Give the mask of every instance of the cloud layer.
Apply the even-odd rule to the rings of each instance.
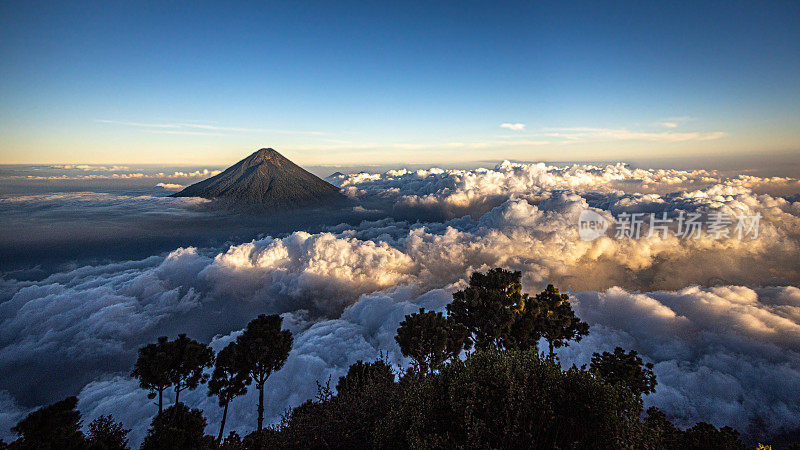
[[[142,438],[153,412],[153,405],[128,376],[137,348],[159,336],[185,332],[220,349],[257,313],[281,313],[296,342],[286,366],[267,381],[268,418],[275,422],[284,409],[298,404],[316,393],[316,382],[340,376],[357,359],[374,359],[383,351],[393,363],[405,364],[392,338],[403,316],[422,307],[441,311],[472,271],[501,266],[523,271],[525,288],[532,293],[551,282],[574,292],[577,314],[592,325],[590,337],[559,352],[564,364],[586,364],[592,353],[618,345],[635,349],[656,365],[659,387],[646,401],[663,409],[683,426],[703,419],[719,425],[730,424],[755,434],[796,426],[794,417],[800,416],[800,294],[800,267],[800,202],[754,191],[754,186],[793,185],[797,179],[724,178],[712,171],[642,170],[622,165],[557,167],[506,162],[493,169],[396,171],[342,175],[332,179],[366,210],[376,206],[394,216],[355,225],[341,224],[317,233],[298,231],[282,237],[267,237],[213,251],[182,247],[164,256],[66,270],[37,281],[0,279],[0,373],[1,435],[8,439],[8,427],[28,409],[80,391],[80,408],[88,420],[110,412],[134,429],[134,442]],[[763,216],[758,239],[615,239],[607,237],[588,242],[578,239],[577,218],[587,207],[611,220],[625,212],[720,212]],[[254,391],[234,402],[228,424],[243,432],[254,426]],[[181,398],[205,411],[213,432],[221,413],[202,388]],[[81,197],[47,200],[79,202]]]

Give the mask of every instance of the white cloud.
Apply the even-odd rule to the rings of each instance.
[[[165,189],[168,190],[179,190],[184,188],[185,186],[184,185],[169,183],[159,183],[155,187],[160,187]]]
[[[499,127],[514,131],[521,131],[525,129],[526,125],[522,123],[502,123]]]

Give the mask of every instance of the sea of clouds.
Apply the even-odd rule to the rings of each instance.
[[[382,354],[394,364],[407,365],[393,339],[400,320],[422,307],[443,312],[454,291],[463,287],[470,273],[499,266],[522,271],[524,288],[533,294],[551,282],[570,293],[576,314],[591,325],[589,337],[557,352],[563,366],[588,364],[593,352],[622,347],[636,350],[654,366],[659,383],[654,394],[645,397],[646,406],[658,406],[682,427],[701,421],[733,426],[755,438],[800,427],[800,217],[798,195],[777,195],[800,192],[800,182],[792,178],[725,177],[708,170],[644,170],[623,165],[559,167],[505,162],[492,169],[395,171],[338,175],[328,178],[354,200],[354,213],[381,211],[382,219],[328,226],[321,232],[296,231],[214,249],[185,247],[143,259],[77,267],[30,281],[3,276],[0,287],[0,438],[12,439],[9,428],[34,407],[77,393],[85,424],[101,414],[111,414],[132,430],[132,442],[141,442],[156,408],[129,375],[138,348],[160,336],[183,332],[219,350],[239,334],[249,320],[261,313],[280,313],[296,340],[285,366],[267,380],[265,398],[269,422],[276,423],[285,410],[315,396],[318,382],[337,381],[356,360],[374,360]],[[578,238],[578,216],[587,208],[611,220],[623,213],[698,212],[761,216],[758,237],[615,239],[613,235],[587,242]],[[245,434],[255,426],[257,392],[254,388],[233,401],[226,428]],[[216,434],[222,411],[202,387],[181,397],[189,406],[203,408],[209,423],[208,433]],[[172,208],[190,207],[170,202]]]

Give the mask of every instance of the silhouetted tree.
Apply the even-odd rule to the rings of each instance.
[[[513,348],[521,350],[538,350],[538,342],[542,336],[543,331],[542,326],[542,316],[543,312],[539,304],[536,300],[531,298],[526,294],[522,294],[518,304],[514,309],[514,318],[510,330],[509,335],[504,342],[506,348]]]
[[[240,372],[247,374],[249,380],[254,381],[259,391],[258,416],[257,431],[263,429],[264,401],[264,384],[272,372],[280,369],[286,360],[291,349],[293,340],[291,332],[287,330],[281,330],[281,317],[277,315],[260,315],[248,324],[245,330],[237,339],[240,356]]]
[[[83,434],[80,430],[81,424],[81,415],[76,409],[78,399],[73,396],[39,409],[31,413],[10,430],[22,437],[11,444],[11,448],[44,450],[57,449],[83,449],[86,444]]]
[[[163,392],[174,383],[171,374],[174,359],[172,351],[173,347],[166,336],[158,337],[156,344],[149,344],[139,349],[138,353],[138,357],[131,375],[133,377],[139,379],[140,387],[150,391],[147,397],[151,399],[158,395],[158,413],[161,414],[163,407]]]
[[[501,268],[490,269],[486,274],[478,272],[472,273],[468,287],[453,294],[453,302],[447,305],[448,317],[466,327],[470,342],[478,349],[486,349],[493,346],[499,348],[504,347],[504,342],[510,338],[509,334],[515,318],[514,310],[519,306],[522,300],[521,287],[521,271],[512,272]]]
[[[239,370],[240,364],[238,346],[237,342],[232,342],[220,351],[216,358],[216,362],[214,370],[208,383],[208,396],[217,396],[218,400],[219,406],[223,408],[223,413],[217,442],[221,442],[223,436],[229,404],[234,397],[245,394],[247,390],[248,374]]]
[[[405,320],[400,323],[395,339],[399,345],[403,355],[412,358],[414,367],[423,375],[435,371],[446,361],[457,356],[465,347],[469,347],[468,332],[465,326],[449,318],[445,318],[441,312],[426,312],[421,307],[419,312],[404,316]]]
[[[246,450],[241,438],[236,431],[231,431],[229,434],[220,445],[219,448],[221,450]]]
[[[389,365],[382,360],[364,363],[360,360],[349,367],[348,372],[345,376],[340,377],[336,386],[337,395],[342,396],[347,396],[362,393],[365,388],[369,385],[373,385],[386,387],[394,383],[395,379],[394,373]]]
[[[150,391],[148,398],[154,398],[157,393],[159,413],[163,412],[163,392],[172,385],[176,394],[174,402],[179,403],[180,392],[186,389],[192,390],[207,380],[208,375],[204,373],[204,369],[213,365],[214,353],[209,347],[189,338],[185,334],[181,334],[173,341],[168,341],[166,336],[159,337],[156,343],[147,345],[139,349],[139,355],[131,376],[139,379],[140,387]]]
[[[242,442],[242,439],[238,432],[232,431],[225,438],[219,446],[220,450],[245,450],[247,449]]]
[[[171,349],[172,359],[170,367],[170,380],[173,384],[176,396],[175,403],[179,403],[179,396],[181,391],[186,389],[190,390],[194,389],[201,383],[205,383],[210,375],[204,373],[204,369],[213,366],[214,362],[214,354],[211,348],[194,340],[189,338],[184,334],[180,334],[175,340],[171,342]]]
[[[155,417],[141,446],[141,450],[200,449],[208,449],[216,447],[216,443],[213,437],[204,435],[204,430],[207,424],[200,409],[190,409],[181,403],[176,403]]]
[[[329,387],[329,382],[318,384],[318,393],[315,399],[307,401],[300,405],[282,420],[281,427],[259,435],[257,436],[269,445],[263,444],[261,448],[378,448],[375,439],[375,430],[398,398],[400,389],[390,366],[383,359],[372,362],[359,361],[350,366],[346,375],[339,378],[335,395]],[[256,436],[245,438],[245,442],[252,442]]]
[[[554,360],[541,358],[534,350],[525,351],[488,349],[476,351],[465,360],[455,360],[430,376],[407,380],[402,398],[392,403],[392,409],[377,432],[380,436],[378,447],[403,448],[639,448],[641,405],[626,388],[604,383],[580,369],[563,370]]]
[[[678,445],[680,449],[695,450],[707,449],[726,450],[743,450],[746,448],[739,437],[739,433],[733,428],[726,426],[719,429],[710,424],[704,422],[700,422],[683,432]]]
[[[650,407],[647,411],[647,415],[644,421],[646,447],[654,449],[680,449],[680,440],[682,436],[682,431],[669,421],[664,413],[656,407]]]
[[[89,426],[89,431],[87,439],[89,450],[128,450],[128,440],[127,436],[131,429],[125,429],[123,425],[114,421],[112,415],[107,416],[100,416],[91,422]]]
[[[534,297],[538,310],[538,327],[542,335],[547,341],[549,345],[549,357],[554,357],[554,348],[566,346],[570,340],[580,341],[582,337],[588,334],[589,326],[576,317],[569,302],[568,294],[560,294],[558,289],[549,284],[546,289]]]
[[[621,347],[616,347],[613,352],[594,353],[591,360],[590,371],[604,381],[612,384],[619,383],[631,390],[637,397],[654,392],[657,384],[656,377],[652,370],[653,363],[644,364],[636,351],[625,352]]]

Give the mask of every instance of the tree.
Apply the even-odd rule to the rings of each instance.
[[[247,448],[243,445],[241,437],[235,431],[231,431],[229,435],[221,442],[218,448],[222,450],[244,450]]]
[[[280,370],[287,358],[292,346],[293,340],[291,332],[287,330],[281,330],[282,318],[278,315],[266,315],[262,314],[248,324],[245,330],[237,339],[241,357],[239,371],[246,375],[248,379],[254,381],[259,391],[258,416],[257,431],[263,429],[264,399],[263,401],[264,384],[273,371]]]
[[[200,409],[190,409],[181,403],[176,403],[156,416],[153,420],[141,447],[142,450],[193,449],[215,448],[216,443],[213,437],[204,435],[204,430],[207,424]]]
[[[514,318],[510,330],[509,335],[504,343],[507,348],[512,348],[520,350],[538,350],[538,342],[542,336],[542,321],[541,319],[543,312],[535,299],[531,299],[527,294],[522,294],[519,304],[514,309]]]
[[[163,336],[157,339],[157,343],[153,344],[149,344],[139,349],[138,354],[138,358],[132,371],[131,376],[139,379],[140,387],[150,391],[148,398],[154,398],[157,392],[158,400],[158,413],[161,414],[163,407],[163,391],[173,384],[171,376],[171,370],[173,366],[173,359],[172,346],[167,337]]]
[[[743,450],[746,448],[740,439],[738,431],[730,427],[726,426],[719,429],[710,424],[704,422],[700,422],[682,433],[678,448],[691,450],[698,449]]]
[[[510,337],[509,333],[515,318],[514,310],[518,308],[522,301],[521,286],[521,271],[512,272],[501,268],[490,269],[486,274],[477,272],[472,273],[467,289],[453,293],[453,301],[447,307],[448,317],[466,327],[469,341],[478,349],[486,349],[490,347],[502,348],[504,344]]]
[[[214,370],[208,383],[208,396],[217,396],[218,400],[219,406],[223,408],[223,414],[219,434],[217,438],[217,443],[221,442],[223,436],[227,415],[229,403],[234,397],[245,394],[247,390],[248,375],[239,371],[240,366],[238,345],[236,342],[232,342],[219,352],[216,358],[216,362]]]
[[[80,431],[81,423],[81,414],[75,409],[77,405],[77,397],[73,396],[39,409],[31,413],[13,427],[11,431],[21,436],[21,439],[11,444],[12,448],[47,450],[54,449],[82,449],[85,445],[84,434]]]
[[[280,428],[245,440],[253,441],[257,437],[270,445],[262,444],[261,448],[379,448],[375,439],[375,430],[398,398],[400,390],[391,367],[381,359],[371,362],[359,361],[350,366],[346,375],[339,378],[335,395],[329,388],[329,382],[322,384],[318,383],[318,393],[315,399],[307,401],[292,410],[290,414],[284,416]]]
[[[372,384],[385,387],[394,383],[395,379],[394,373],[389,365],[382,360],[364,363],[360,360],[349,367],[348,372],[345,376],[339,378],[336,388],[338,396],[348,396],[361,393],[368,385]]]
[[[647,411],[647,415],[644,420],[645,438],[648,448],[661,449],[679,449],[682,432],[673,424],[668,420],[665,413],[655,407],[650,407]]]
[[[205,368],[213,367],[214,361],[214,354],[211,348],[194,340],[189,338],[184,334],[180,334],[175,340],[170,343],[172,348],[171,353],[172,357],[169,371],[170,373],[170,381],[174,385],[175,395],[175,403],[179,403],[179,396],[181,391],[185,389],[191,390],[196,388],[201,383],[205,383],[208,379],[208,375],[204,371]]]
[[[445,361],[458,356],[462,349],[470,345],[467,328],[463,325],[449,318],[445,318],[441,312],[426,312],[421,307],[419,312],[405,316],[405,320],[400,323],[395,339],[398,343],[403,355],[412,358],[414,367],[422,374],[430,373],[438,369]]]
[[[204,373],[204,369],[213,365],[214,353],[209,347],[189,338],[185,334],[181,334],[173,341],[168,341],[166,336],[159,337],[155,344],[149,344],[139,349],[139,355],[131,376],[139,379],[140,387],[150,390],[149,398],[154,398],[157,393],[159,414],[163,411],[163,393],[168,387],[173,386],[175,391],[175,403],[179,402],[180,392],[186,389],[194,389],[201,383],[206,383],[208,375]]]
[[[580,341],[582,337],[588,334],[589,326],[576,317],[569,302],[569,296],[565,294],[560,294],[558,289],[549,284],[544,291],[534,297],[538,310],[538,328],[549,345],[549,356],[554,358],[554,348],[566,346],[570,340]]]
[[[131,430],[125,429],[123,425],[114,421],[112,416],[101,416],[92,421],[89,426],[88,445],[89,450],[128,450],[128,440],[127,435]]]
[[[403,396],[391,404],[392,408],[378,430],[378,447],[409,448],[639,448],[641,404],[623,387],[606,384],[580,369],[563,370],[553,359],[541,358],[536,351],[504,350],[476,350],[465,360],[455,360],[430,376],[409,380],[403,390]]]
[[[594,353],[591,360],[590,371],[604,381],[611,384],[621,384],[631,390],[637,397],[654,392],[657,383],[652,363],[644,363],[635,350],[627,353],[620,347],[616,347],[613,352]]]

